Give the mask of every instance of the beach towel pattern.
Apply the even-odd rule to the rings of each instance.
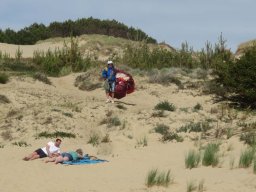
[[[90,159],[91,158],[87,155],[85,155],[82,159],[70,161],[66,161],[61,164],[75,165],[88,164],[93,164],[105,162],[109,162],[107,160],[97,159],[96,160]]]

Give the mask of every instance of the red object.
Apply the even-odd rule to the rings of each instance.
[[[131,75],[121,70],[116,69],[116,79],[115,92],[114,97],[118,99],[120,99],[126,96],[126,94],[129,94],[135,91],[135,83]]]

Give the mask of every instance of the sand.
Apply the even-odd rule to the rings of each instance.
[[[11,103],[7,104],[0,104],[0,139],[1,149],[0,168],[1,172],[0,183],[1,191],[6,192],[52,192],[82,192],[86,191],[97,192],[129,192],[157,191],[161,192],[170,191],[174,192],[187,191],[187,184],[193,182],[197,187],[200,182],[204,180],[204,191],[215,192],[251,192],[256,190],[256,176],[253,172],[252,167],[246,169],[238,168],[240,152],[247,147],[239,139],[239,135],[235,135],[228,140],[224,136],[218,139],[214,138],[213,134],[205,140],[201,140],[202,145],[212,142],[220,142],[220,164],[216,167],[206,167],[200,164],[196,169],[185,169],[185,154],[192,149],[198,149],[198,142],[194,141],[200,133],[180,133],[184,138],[183,142],[170,141],[164,143],[160,141],[161,135],[152,131],[156,125],[162,123],[170,126],[173,131],[186,123],[202,121],[206,119],[217,119],[219,123],[212,123],[214,132],[218,128],[235,127],[238,121],[255,121],[255,117],[251,115],[247,117],[241,112],[237,112],[235,118],[225,123],[219,119],[222,114],[226,119],[231,112],[223,114],[219,110],[213,114],[213,109],[219,109],[222,103],[215,103],[214,95],[203,95],[201,91],[196,89],[179,89],[176,85],[164,86],[156,84],[149,84],[146,77],[134,76],[136,84],[136,91],[113,104],[106,104],[102,87],[92,91],[83,91],[74,86],[75,79],[79,74],[72,74],[67,76],[58,78],[49,78],[54,85],[47,85],[28,77],[12,77],[7,84],[0,84],[0,94],[8,97]],[[76,139],[64,138],[61,146],[63,151],[81,148],[87,153],[109,161],[104,163],[89,165],[75,165],[69,166],[46,163],[41,159],[30,161],[23,161],[22,158],[36,149],[45,145],[50,139],[35,137],[40,132],[45,131],[52,132],[56,130],[75,133]],[[164,172],[170,170],[174,181],[167,187],[153,187],[149,188],[145,185],[148,172],[154,168]],[[176,112],[166,112],[166,117],[152,117],[155,105],[162,101],[168,101],[176,106]],[[109,133],[111,142],[93,146],[87,142],[92,133],[97,133],[102,137]],[[105,124],[100,123],[110,112],[113,117],[118,117],[121,122],[120,126],[108,128]],[[31,56],[32,46],[25,49],[26,45],[23,50],[24,56]],[[20,147],[11,143],[25,141],[30,146]],[[204,108],[197,112],[191,110],[199,102]],[[5,140],[1,133],[9,131],[11,138]],[[147,146],[141,146],[140,141],[147,138]],[[234,167],[229,166],[232,158],[234,159]],[[118,105],[124,106],[126,110],[118,109]],[[14,51],[16,47],[10,45]]]

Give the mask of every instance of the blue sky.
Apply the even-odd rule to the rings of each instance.
[[[1,0],[0,13],[0,29],[10,28],[18,30],[35,22],[47,25],[51,22],[56,21],[64,21],[70,19],[75,20],[79,18],[86,18],[91,16],[95,18],[104,19],[114,19],[125,24],[142,30],[160,42],[164,41],[172,46],[176,48],[180,48],[181,43],[187,41],[194,49],[198,50],[204,47],[207,40],[214,44],[218,39],[221,33],[227,41],[227,47],[235,51],[239,44],[249,40],[256,39],[256,16],[255,12],[256,0]]]

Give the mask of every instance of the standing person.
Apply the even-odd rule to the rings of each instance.
[[[55,142],[49,141],[51,142],[48,142],[46,146],[38,149],[34,151],[34,152],[27,156],[22,159],[26,161],[37,159],[40,158],[48,157],[47,156],[51,158],[51,157],[58,156],[60,153],[60,145],[62,141],[60,140],[62,139],[56,139],[56,141]]]
[[[61,163],[65,161],[74,161],[80,159],[84,158],[83,157],[83,153],[82,149],[77,149],[76,151],[72,151],[61,153],[62,154],[57,157],[53,157],[45,161],[46,163],[50,162],[54,162],[56,164]]]
[[[106,101],[107,103],[110,102],[114,103],[114,94],[115,88],[116,76],[116,72],[113,61],[109,61],[107,62],[107,66],[102,72],[102,76],[105,80],[105,87],[107,100]]]

